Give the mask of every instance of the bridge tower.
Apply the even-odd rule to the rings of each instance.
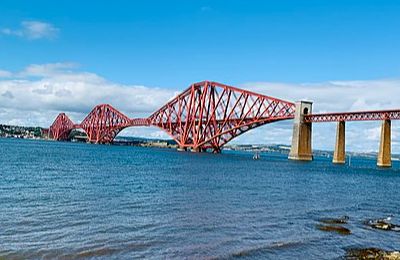
[[[296,104],[294,121],[293,128],[293,132],[291,149],[288,158],[292,160],[310,161],[313,159],[312,150],[312,143],[311,145],[312,137],[312,122],[304,122],[304,115],[311,114],[312,112],[312,102],[306,101],[297,101]]]

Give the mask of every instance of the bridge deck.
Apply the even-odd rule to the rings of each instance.
[[[328,122],[351,121],[363,121],[386,120],[400,120],[400,110],[382,110],[378,111],[370,111],[350,112],[330,113],[312,114],[304,116],[304,122]]]

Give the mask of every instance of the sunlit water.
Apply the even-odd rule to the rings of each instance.
[[[352,166],[334,166],[327,158],[318,158],[310,163],[289,162],[284,155],[262,154],[260,160],[254,161],[250,153],[201,154],[178,152],[174,150],[22,140],[0,139],[0,258],[23,259],[52,258],[94,258],[117,259],[146,258],[229,258],[233,257],[285,259],[335,259],[343,256],[347,248],[372,246],[391,250],[400,249],[400,232],[374,230],[363,225],[364,219],[386,217],[394,214],[393,222],[400,222],[400,169],[398,161],[391,170],[376,169],[374,160],[352,158]],[[315,228],[320,217],[338,217],[344,215],[351,217],[347,226],[353,234],[346,236],[321,231]]]

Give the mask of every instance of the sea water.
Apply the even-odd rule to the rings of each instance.
[[[391,217],[394,223],[400,223],[400,162],[394,162],[392,169],[378,169],[375,160],[352,157],[351,165],[333,165],[328,158],[316,158],[312,163],[289,161],[284,154],[261,153],[261,160],[253,160],[251,153],[226,152],[219,154],[181,152],[171,149],[163,149],[30,140],[0,139],[0,258],[11,259],[76,259],[85,258],[104,259],[161,258],[168,259],[197,258],[204,259],[241,257],[252,259],[335,259],[344,256],[347,249],[355,247],[375,247],[391,250],[400,250],[400,232],[377,230],[364,225],[364,220]],[[349,216],[349,221],[344,226],[352,231],[346,236],[336,233],[324,232],[316,228],[319,218]]]

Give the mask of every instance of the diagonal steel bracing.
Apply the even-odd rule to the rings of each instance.
[[[162,129],[176,141],[180,148],[188,148],[196,151],[211,150],[215,152],[220,152],[222,147],[232,139],[254,128],[265,124],[287,119],[294,118],[295,107],[293,103],[226,85],[215,82],[203,81],[192,85],[147,118],[131,119],[108,104],[97,105],[80,124],[75,124],[64,114],[60,114],[50,128],[53,138],[57,140],[66,140],[70,131],[75,128],[82,128],[87,134],[89,142],[98,143],[110,143],[120,131],[127,127],[136,126],[156,126]]]

